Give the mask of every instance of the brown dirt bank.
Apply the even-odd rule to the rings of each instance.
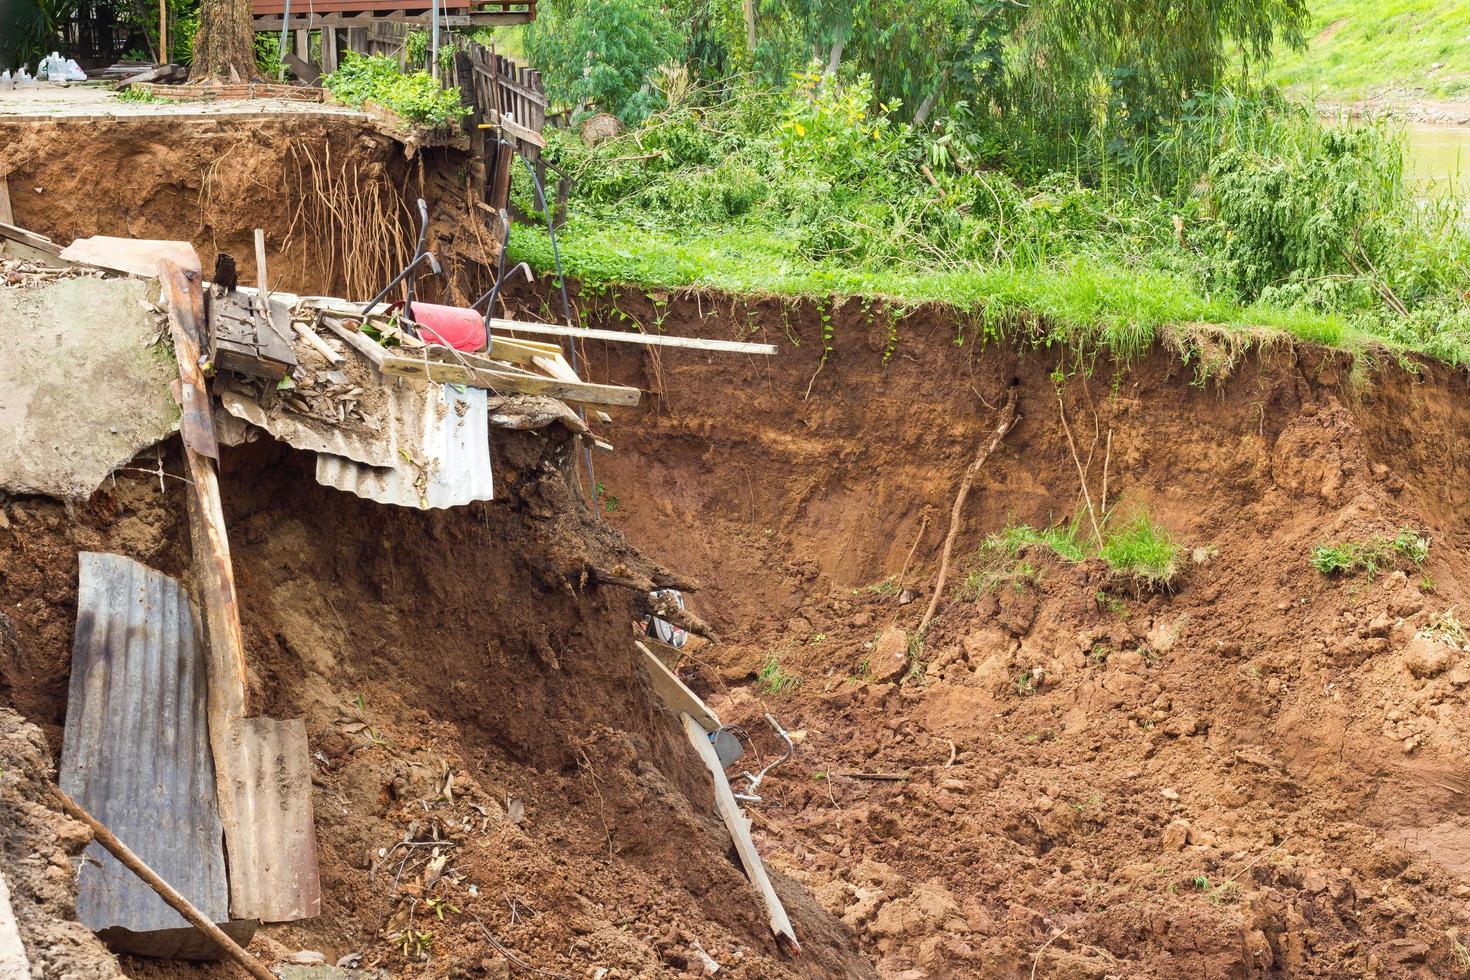
[[[429,244],[449,273],[444,280],[425,279],[424,289],[432,297],[441,292],[468,303],[455,289],[479,290],[497,251],[497,239],[469,195],[467,155],[451,149],[424,149],[408,160],[401,144],[354,117],[296,115],[277,118],[220,118],[185,123],[168,117],[123,117],[95,124],[0,121],[0,176],[8,176],[16,223],[64,245],[91,234],[192,241],[208,271],[221,250],[235,256],[243,282],[254,283],[253,229],[264,229],[273,289],[368,298],[407,262],[417,234],[416,197],[427,199],[433,219]]]
[[[1129,366],[1098,358],[1084,374],[1064,351],[976,345],[962,317],[927,309],[904,318],[891,357],[886,319],[853,303],[831,313],[834,349],[823,366],[820,309],[695,295],[649,298],[630,292],[586,301],[591,319],[714,337],[754,334],[781,347],[774,359],[587,344],[592,373],[655,392],[609,432],[620,451],[597,459],[612,522],[636,545],[705,581],[694,607],[731,641],[696,656],[697,684],[726,716],[759,732],[766,709],[803,734],[797,761],[764,784],[783,805],[757,822],[776,863],[852,926],[883,976],[1455,976],[1470,972],[1470,769],[1464,761],[1470,657],[1446,624],[1467,602],[1470,398],[1465,375],[1434,364],[1351,377],[1344,354],[1287,343],[1243,353],[1226,377],[1202,382],[1177,354],[1161,349]],[[1080,485],[1051,373],[1062,368],[1061,397],[1095,496],[1106,464],[1110,503],[1149,510],[1194,553],[1172,594],[1139,593],[1095,561],[1074,566],[1035,548],[1002,565],[979,551],[982,538],[1014,521],[1046,526],[1078,513]],[[894,580],[918,541],[905,584],[925,600],[959,480],[1009,388],[1018,388],[1022,420],[981,474],[967,506],[950,593],[915,655],[923,676],[886,680],[884,627],[914,628],[926,602],[898,605]],[[1307,563],[1312,547],[1404,527],[1426,530],[1434,542],[1424,570],[1327,579]],[[771,695],[756,673],[771,662],[801,683],[793,693]],[[965,587],[969,568],[1005,575],[995,588]],[[1431,628],[1441,639],[1427,666],[1413,636]]]

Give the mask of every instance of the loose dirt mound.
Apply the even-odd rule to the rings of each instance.
[[[54,778],[47,744],[38,729],[8,709],[0,708],[0,862],[33,976],[40,978],[65,977],[77,980],[107,980],[123,976],[115,960],[92,933],[73,920],[76,899],[73,863],[91,838],[88,828],[49,809],[43,781]],[[0,613],[0,654],[9,659],[16,643],[7,618]]]
[[[1470,660],[1454,614],[1467,603],[1466,460],[1457,436],[1470,424],[1464,377],[1437,366],[1352,374],[1343,355],[1295,346],[1251,351],[1207,382],[1175,352],[1161,350],[1127,368],[1097,358],[1084,374],[1066,353],[972,344],[969,324],[923,310],[901,323],[896,349],[883,315],[851,307],[827,314],[835,349],[821,366],[823,310],[623,295],[621,314],[672,332],[724,337],[756,327],[783,355],[765,360],[588,349],[595,370],[658,392],[611,433],[622,451],[599,464],[613,523],[635,543],[708,583],[694,605],[732,641],[692,657],[696,685],[773,750],[760,714],[769,709],[800,736],[797,759],[761,785],[779,804],[756,822],[772,860],[851,926],[884,977],[1454,976],[1470,973],[1470,773],[1464,761]],[[1106,465],[1111,502],[1150,512],[1192,550],[1173,593],[1142,592],[1097,561],[1073,564],[1036,545],[1012,555],[981,549],[983,537],[1018,522],[1045,528],[1079,513],[1081,483],[1059,416],[1058,389],[1095,497]],[[961,475],[1011,387],[1019,391],[1022,420],[982,472],[968,503],[951,588],[923,642],[914,637]],[[1409,525],[1433,539],[1425,566],[1329,578],[1308,564],[1315,545],[1394,534]]]

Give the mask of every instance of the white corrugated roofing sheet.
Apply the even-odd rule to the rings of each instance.
[[[494,495],[489,446],[487,392],[483,389],[404,380],[388,383],[391,420],[388,435],[394,451],[395,466],[388,468],[369,467],[328,453],[318,453],[316,476],[320,483],[386,504],[421,509],[441,509],[489,499]]]

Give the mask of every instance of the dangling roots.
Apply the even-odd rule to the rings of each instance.
[[[310,148],[294,142],[287,149],[296,166],[291,170],[297,185],[288,189],[298,203],[286,232],[281,251],[288,253],[300,237],[301,280],[328,283],[345,298],[371,297],[412,259],[414,238],[413,213],[408,202],[389,179],[382,162],[332,164],[330,143]]]

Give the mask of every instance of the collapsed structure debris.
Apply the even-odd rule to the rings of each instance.
[[[235,956],[253,974],[264,968],[239,950],[259,924],[315,917],[322,905],[311,800],[312,765],[303,721],[252,716],[246,687],[247,659],[217,467],[222,447],[268,434],[317,457],[317,482],[389,505],[421,509],[453,507],[494,496],[489,431],[562,425],[577,439],[609,449],[571,404],[634,405],[637,388],[584,382],[554,344],[492,334],[488,315],[478,350],[457,350],[414,320],[415,306],[358,308],[343,300],[298,296],[235,283],[233,261],[221,258],[211,287],[188,243],[91,238],[57,250],[47,242],[13,234],[2,239],[27,255],[3,260],[14,288],[0,290],[26,335],[45,337],[50,346],[22,344],[6,375],[22,393],[27,377],[65,386],[38,370],[60,349],[74,350],[72,387],[92,409],[115,418],[123,401],[155,410],[121,436],[122,448],[96,451],[75,467],[46,447],[58,421],[21,415],[8,462],[0,466],[0,488],[86,498],[111,471],[177,429],[183,444],[191,563],[189,586],[124,554],[84,553],[81,562],[78,607],[58,800],[99,831],[81,875],[78,915],[116,950],[167,957]],[[723,766],[737,760],[743,747],[645,646],[648,670],[662,690],[692,713],[718,769],[717,800],[723,810]],[[676,592],[637,574],[594,571],[593,581],[641,586],[648,611],[692,632],[713,635]],[[744,865],[770,912],[777,937],[794,953],[799,947],[738,814],[724,813]],[[89,324],[80,314],[103,293],[108,307],[137,311],[126,330]],[[721,351],[721,342],[664,338],[678,344]],[[496,321],[533,335],[540,325]],[[41,320],[59,326],[52,335],[32,329]],[[748,353],[762,345],[728,345]]]

